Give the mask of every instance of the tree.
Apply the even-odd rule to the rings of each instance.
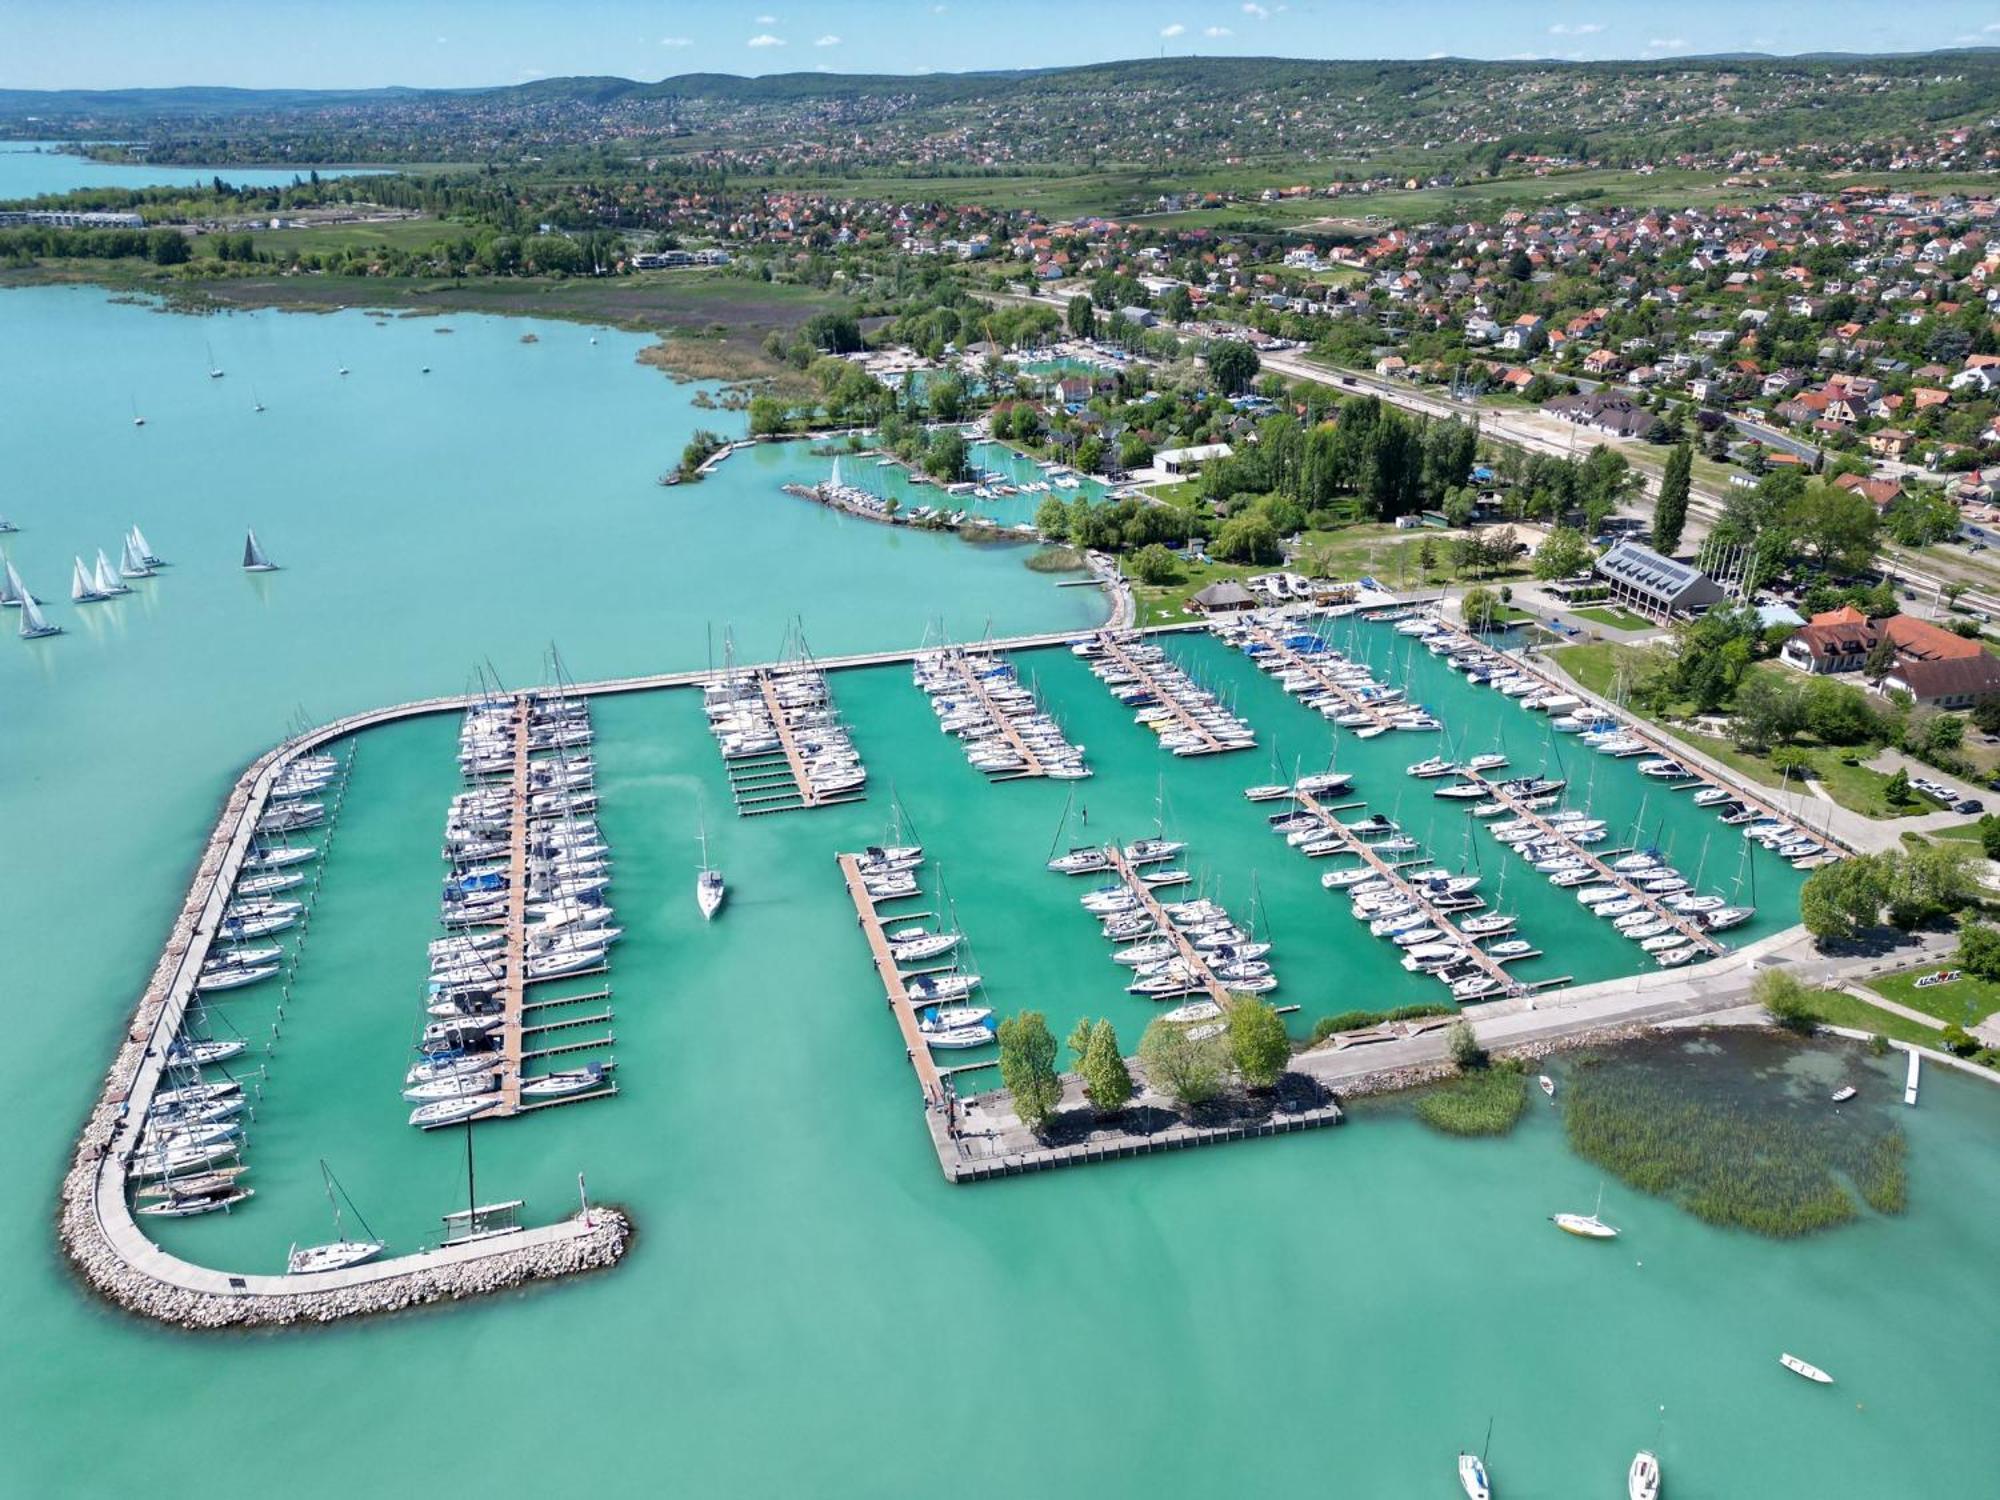
[[[1887,855],[1888,867],[1887,906],[1891,924],[1906,931],[1954,913],[1969,904],[1977,892],[1970,866],[1972,853],[1961,841],[1941,841],[1898,854]]]
[[[1066,326],[1072,336],[1081,339],[1092,339],[1097,333],[1096,309],[1089,296],[1079,294],[1070,298],[1066,310]]]
[[[960,420],[964,415],[967,399],[967,391],[963,382],[953,377],[947,377],[936,382],[929,390],[929,404],[932,412],[939,421],[952,422]]]
[[[1001,1022],[998,1028],[999,1066],[1003,1086],[1011,1093],[1018,1117],[1032,1129],[1039,1130],[1052,1115],[1061,1098],[1062,1084],[1053,1064],[1058,1050],[1042,1012],[1024,1011]]]
[[[1805,726],[1808,718],[1804,686],[1797,678],[1767,669],[1745,677],[1737,691],[1734,733],[1739,744],[1749,748],[1761,749],[1791,741]]]
[[[1257,564],[1278,562],[1282,555],[1277,530],[1266,516],[1255,512],[1247,512],[1232,518],[1223,524],[1211,549],[1219,560]]]
[[[1051,541],[1061,541],[1067,539],[1069,532],[1069,511],[1063,500],[1052,494],[1042,502],[1036,512],[1034,524],[1041,535]]]
[[[1880,517],[1872,501],[1864,494],[1817,481],[1807,487],[1787,509],[1786,523],[1798,546],[1807,550],[1820,567],[1841,577],[1858,573],[1869,567],[1877,552]]]
[[[1966,920],[1961,924],[1959,944],[1954,957],[1954,964],[1981,978],[1991,980],[2000,979],[2000,928],[1975,920]]]
[[[1072,1071],[1081,1072],[1088,1053],[1094,1023],[1087,1015],[1079,1018],[1065,1042],[1073,1060]]]
[[[1788,1029],[1809,1034],[1816,1029],[1816,1020],[1810,1004],[1808,987],[1794,974],[1786,970],[1768,969],[1759,973],[1753,981],[1751,992],[1753,1001],[1761,1006],[1775,1023]]]
[[[1461,602],[1461,614],[1469,630],[1484,632],[1492,628],[1499,606],[1499,599],[1493,590],[1482,587],[1468,589]]]
[[[1533,569],[1536,578],[1546,581],[1571,577],[1579,573],[1589,564],[1592,555],[1588,543],[1582,533],[1572,528],[1560,526],[1553,528],[1534,556]]]
[[[1154,1019],[1141,1039],[1138,1056],[1150,1084],[1183,1106],[1193,1108],[1214,1099],[1221,1090],[1224,1058],[1218,1038],[1191,1039],[1186,1028],[1161,1019]]]
[[[1692,450],[1689,444],[1683,442],[1676,445],[1666,461],[1655,511],[1653,530],[1654,549],[1665,556],[1671,556],[1679,547],[1685,525],[1691,484]]]
[[[1130,559],[1130,570],[1142,583],[1158,586],[1172,583],[1181,576],[1180,564],[1174,553],[1161,544],[1153,543],[1140,548]]]
[[[1281,1018],[1274,1007],[1252,996],[1237,996],[1231,999],[1227,1021],[1227,1034],[1232,1061],[1247,1085],[1256,1089],[1270,1089],[1283,1073],[1290,1058],[1290,1041]]]
[[[831,354],[844,354],[858,352],[863,346],[858,321],[852,313],[826,311],[815,315],[807,320],[802,331],[806,340],[814,347]]]
[[[768,395],[759,395],[751,399],[748,410],[749,431],[754,436],[771,434],[782,431],[786,424],[786,410],[782,402]]]
[[[1084,1081],[1086,1097],[1098,1113],[1112,1113],[1122,1108],[1133,1097],[1134,1085],[1118,1044],[1114,1027],[1108,1019],[1102,1019],[1091,1029],[1089,1043],[1080,1068]]]
[[[947,428],[938,430],[932,434],[924,455],[924,470],[944,483],[954,483],[965,479],[969,473],[969,449],[962,435],[955,430]]]
[[[1237,394],[1250,386],[1258,374],[1260,361],[1256,351],[1248,343],[1232,340],[1217,340],[1209,345],[1206,356],[1210,375],[1218,389],[1227,394]]]
[[[1893,806],[1899,807],[1908,805],[1912,800],[1912,791],[1909,776],[1904,769],[1898,768],[1888,779],[1884,786],[1884,798]]]
[[[1874,740],[1880,733],[1879,718],[1865,694],[1852,685],[1817,676],[1808,680],[1804,696],[1806,728],[1813,737],[1828,745],[1852,745]]]
[[[1461,1019],[1452,1022],[1446,1031],[1446,1048],[1449,1059],[1461,1072],[1473,1070],[1484,1066],[1487,1060],[1485,1049],[1481,1046],[1470,1024]]]
[[[1879,924],[1890,893],[1886,855],[1862,855],[1824,865],[1812,871],[1800,892],[1800,913],[1803,924],[1818,939],[1847,939]]]

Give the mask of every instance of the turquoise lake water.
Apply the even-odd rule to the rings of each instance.
[[[1545,1218],[1597,1192],[1545,1106],[1504,1142],[1447,1142],[1382,1104],[1335,1132],[959,1190],[937,1177],[909,1074],[830,856],[884,830],[891,791],[938,860],[994,1006],[1111,1016],[1131,1044],[1151,1008],[1126,995],[1069,882],[1043,871],[1070,789],[984,784],[897,666],[833,679],[873,775],[865,804],[740,822],[692,694],[650,694],[598,704],[600,782],[626,938],[613,953],[621,1096],[480,1133],[482,1195],[525,1196],[535,1219],[563,1213],[584,1169],[597,1196],[631,1206],[642,1235],[619,1270],[568,1286],[371,1324],[273,1337],[184,1337],[100,1308],[70,1283],[48,1226],[65,1157],[230,779],[292,719],[461,688],[484,660],[511,684],[537,681],[551,639],[578,678],[702,665],[728,623],[745,660],[773,655],[795,617],[818,652],[1092,624],[1102,601],[1022,568],[1022,554],[846,519],[778,492],[826,466],[794,446],[737,454],[706,484],[665,491],[652,482],[711,413],[633,357],[642,340],[560,324],[259,314],[192,320],[64,288],[0,296],[0,509],[24,527],[5,543],[69,634],[40,644],[0,638],[0,998],[27,1065],[0,1106],[0,1265],[11,1488],[24,1493],[396,1493],[497,1465],[440,1428],[442,1410],[477,1411],[479,1433],[523,1430],[600,1493],[887,1495],[1016,1493],[1452,1495],[1451,1456],[1495,1423],[1493,1464],[1503,1495],[1615,1495],[1632,1450],[1658,1442],[1676,1495],[1977,1494],[1983,1455],[1938,1433],[2000,1379],[2000,1353],[1979,1319],[1954,1315],[1985,1281],[2000,1239],[1990,1180],[2000,1101],[1984,1084],[1930,1072],[1921,1109],[1896,1113],[1911,1138],[1911,1211],[1789,1246],[1716,1230],[1613,1183],[1604,1210],[1627,1233],[1613,1247],[1570,1243]],[[262,1270],[326,1228],[316,1163],[325,1156],[376,1229],[400,1246],[422,1240],[463,1189],[457,1143],[410,1132],[395,1087],[414,1023],[457,726],[441,717],[365,735],[249,1154],[259,1197],[236,1218],[167,1225],[163,1241],[212,1262]],[[1286,1000],[1312,1014],[1422,995],[1239,794],[1272,774],[1268,751],[1175,762],[1063,651],[1019,658],[1100,773],[1074,789],[1095,838],[1150,829],[1159,795],[1196,871],[1235,908],[1259,894]],[[1704,813],[1565,743],[1564,767],[1615,826],[1637,823],[1719,890],[1737,878],[1742,842]],[[1402,818],[1446,864],[1476,858],[1492,885],[1511,858],[1403,772],[1438,736],[1338,742],[1359,797]],[[1552,752],[1540,721],[1377,631],[1356,638],[1388,675],[1531,770]],[[1217,641],[1190,637],[1169,649],[1237,704],[1281,762],[1323,763],[1337,733]],[[1630,965],[1630,949],[1514,863],[1505,892],[1553,972],[1598,978]],[[72,609],[59,588],[72,556],[137,522],[175,567],[125,602]],[[733,894],[713,926],[694,912],[695,825],[704,816]],[[1857,1076],[1871,1109],[1895,1095],[1888,1065],[1807,1056],[1800,1067]],[[1757,864],[1758,932],[1781,921],[1796,873]],[[250,523],[286,570],[252,580],[235,566]],[[161,1462],[197,1433],[227,1439],[224,1463]],[[1841,1377],[1822,1391],[1776,1368],[1789,1347]],[[253,991],[219,1009],[262,1037],[270,1005]]]
[[[0,141],[0,199],[11,199],[97,187],[155,187],[205,185],[218,176],[234,186],[286,186],[314,169],[182,166],[159,166],[125,163],[100,163],[57,149],[59,142]],[[379,168],[318,168],[321,178],[371,174]]]

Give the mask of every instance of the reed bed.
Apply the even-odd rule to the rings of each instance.
[[[1524,1068],[1514,1063],[1505,1062],[1462,1074],[1425,1094],[1415,1107],[1418,1118],[1444,1133],[1460,1136],[1493,1136],[1508,1133],[1519,1120],[1528,1102],[1529,1079]]]

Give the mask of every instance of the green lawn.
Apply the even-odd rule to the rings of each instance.
[[[1953,1023],[1968,1028],[2000,1010],[2000,984],[1970,975],[1943,985],[1918,989],[1915,981],[1921,976],[1952,968],[1950,963],[1928,965],[1872,980],[1865,986],[1898,1003],[1936,1017],[1942,1023]]]
[[[1236,581],[1271,570],[1268,566],[1255,564],[1199,563],[1183,558],[1180,580],[1166,585],[1150,585],[1134,581],[1133,585],[1139,625],[1179,623],[1196,617],[1185,608],[1186,599],[1213,582],[1228,580]]]
[[[1823,1024],[1837,1025],[1866,1031],[1909,1043],[1941,1049],[1943,1042],[1941,1032],[1880,1008],[1843,991],[1813,990],[1806,997],[1814,1017]]]
[[[1567,611],[1575,617],[1620,630],[1642,630],[1658,628],[1653,621],[1621,608],[1605,606],[1592,606]]]
[[[258,252],[283,256],[337,252],[350,249],[365,250],[384,246],[407,250],[421,249],[470,231],[464,226],[431,218],[376,223],[325,225],[305,228],[257,231],[252,238]],[[195,241],[195,255],[202,255],[202,240]]]
[[[1982,833],[1978,819],[1974,819],[1965,823],[1931,830],[1925,837],[1933,839],[1945,839],[1978,843],[1982,843]]]

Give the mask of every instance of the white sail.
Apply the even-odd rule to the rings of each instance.
[[[256,537],[253,529],[246,529],[246,538],[243,557],[243,567],[250,571],[275,571],[275,566],[264,552]]]
[[[96,554],[96,565],[94,579],[95,587],[100,594],[107,596],[130,592],[129,588],[122,583],[109,561],[104,551],[100,547]]]
[[[60,633],[60,627],[50,626],[44,618],[31,594],[24,588],[20,590],[20,606],[22,613],[18,632],[24,638],[32,638]],[[10,564],[8,570],[13,582],[18,583],[18,576],[13,574]]]
[[[15,607],[21,604],[26,593],[25,587],[11,561],[7,559],[4,563],[4,573],[0,573],[0,606]]]
[[[158,567],[164,561],[154,553],[139,527],[135,525],[130,531],[130,539],[135,552],[141,561],[149,567]]]
[[[121,577],[126,579],[145,578],[153,576],[152,571],[136,548],[131,538],[127,536],[124,540],[119,571]]]
[[[104,594],[95,587],[90,572],[79,555],[73,559],[73,573],[71,595],[73,602],[87,602],[104,598]]]

